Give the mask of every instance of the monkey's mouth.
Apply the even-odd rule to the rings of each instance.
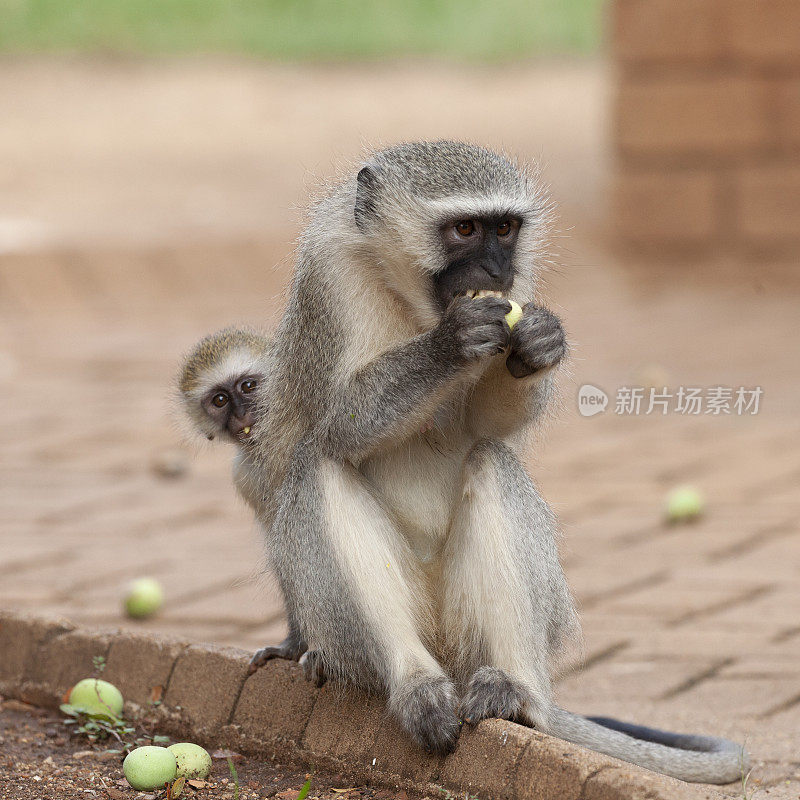
[[[501,291],[484,289],[476,290],[471,289],[458,292],[455,297],[465,296],[473,299],[483,297],[494,297],[502,299],[506,298],[506,293]]]

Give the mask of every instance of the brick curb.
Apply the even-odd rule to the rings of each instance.
[[[274,758],[305,765],[330,767],[356,779],[391,787],[403,787],[447,798],[454,793],[495,800],[692,800],[721,797],[715,790],[685,784],[583,749],[510,722],[489,719],[462,733],[456,751],[444,759],[422,753],[386,714],[383,701],[351,689],[328,685],[318,690],[304,680],[301,669],[294,662],[274,661],[248,678],[249,654],[239,649],[193,644],[156,636],[80,629],[65,621],[0,612],[0,693],[39,705],[55,706],[74,683],[93,673],[93,656],[106,657],[105,678],[117,685],[126,700],[126,715],[153,718],[169,732],[209,745],[224,745],[252,756]]]

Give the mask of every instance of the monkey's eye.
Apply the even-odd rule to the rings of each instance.
[[[474,223],[470,220],[464,220],[456,223],[455,228],[458,234],[464,237],[470,236],[474,232],[475,228]]]
[[[213,405],[219,408],[223,407],[229,402],[229,398],[226,393],[220,392],[213,397],[212,400]]]
[[[505,237],[510,233],[511,229],[511,224],[508,220],[503,220],[498,224],[497,229],[497,235],[501,237]]]
[[[244,381],[243,381],[240,388],[242,393],[251,393],[256,389],[257,385],[257,381],[253,379],[249,379]]]

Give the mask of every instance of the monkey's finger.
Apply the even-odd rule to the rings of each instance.
[[[481,296],[473,299],[472,302],[501,313],[506,314],[511,311],[511,304],[509,300],[503,297],[487,296]]]
[[[251,659],[248,669],[248,675],[252,674],[269,661],[276,658],[282,658],[284,659],[289,657],[285,648],[280,645],[276,646],[268,646],[257,651]]]
[[[499,352],[503,350],[508,346],[509,342],[508,330],[499,322],[496,322],[473,329],[468,340],[472,346],[483,350],[487,348],[493,352]]]
[[[526,306],[523,310],[523,319],[528,325],[535,326],[548,326],[561,327],[561,321],[557,315],[545,307],[531,306]]]

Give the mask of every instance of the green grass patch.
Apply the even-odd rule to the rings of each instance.
[[[328,60],[409,56],[437,57],[464,60],[500,60],[566,53],[592,53],[600,45],[602,0],[350,0],[0,0],[0,53],[61,52],[153,54],[241,54],[281,60]]]

